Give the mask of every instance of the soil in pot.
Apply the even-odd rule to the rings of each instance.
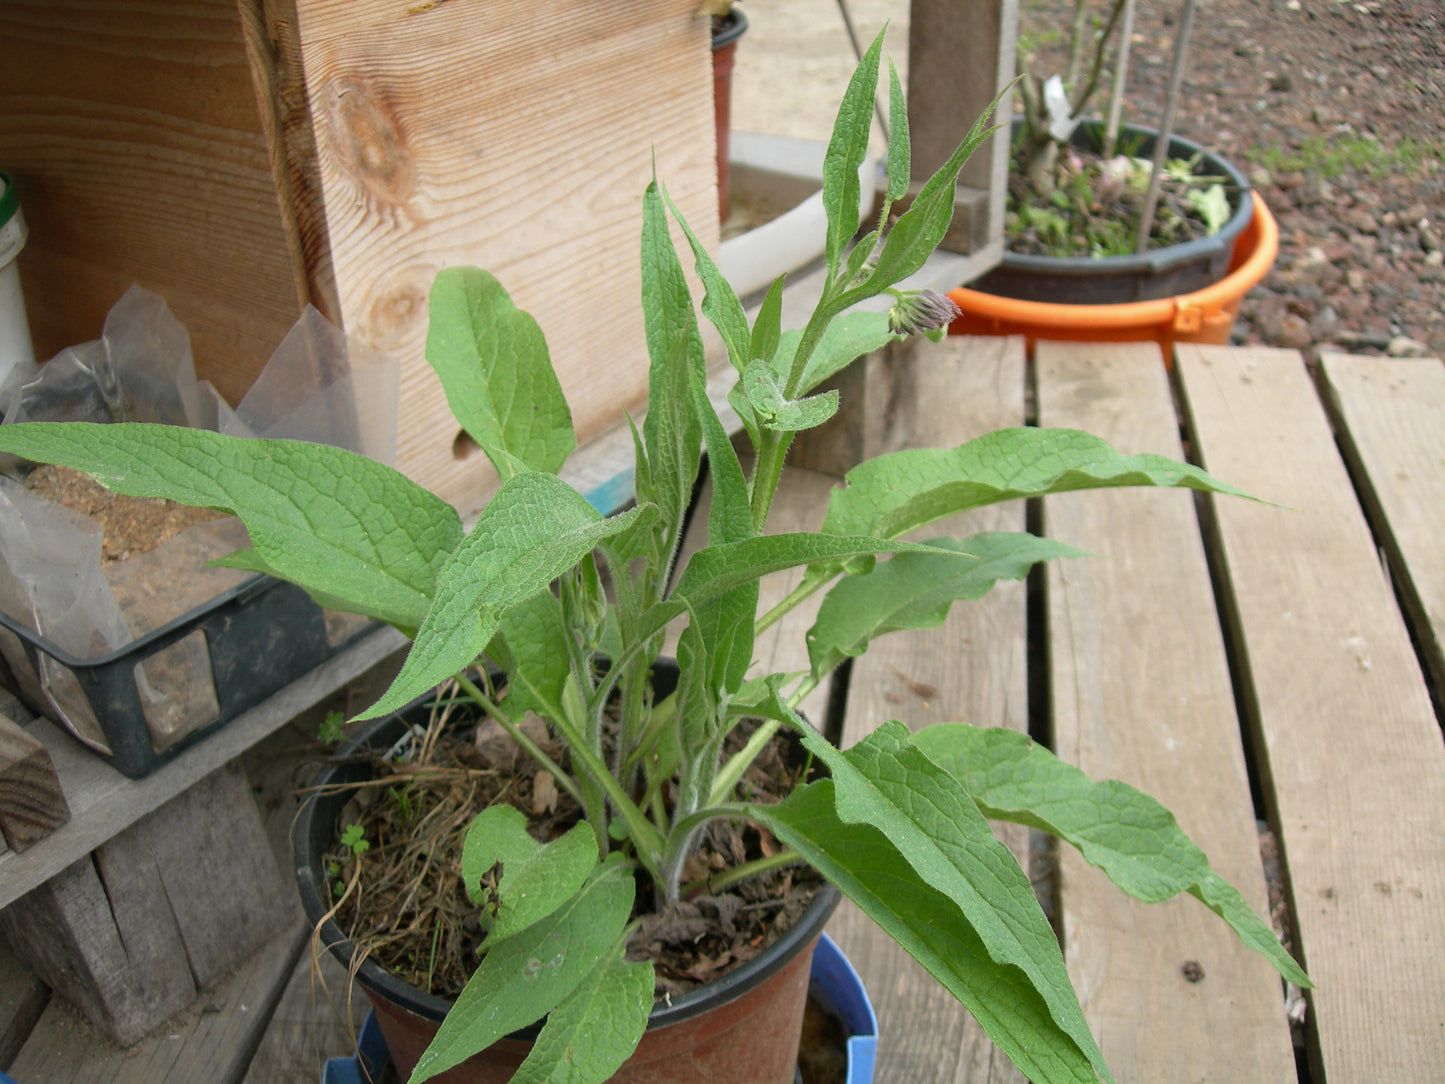
[[[422,1005],[436,997],[454,998],[474,970],[481,931],[460,880],[461,839],[476,812],[491,802],[506,801],[528,815],[533,836],[543,841],[564,832],[580,815],[567,794],[495,725],[465,717],[466,705],[444,698],[402,744],[415,745],[415,759],[393,745],[383,761],[359,767],[376,775],[336,818],[335,843],[324,865],[339,927],[372,962],[429,994],[407,1013],[437,1011]],[[660,1011],[647,1035],[654,1053],[676,1043],[668,1016],[696,1011],[674,1000],[707,983],[710,992],[733,983],[730,974],[781,939],[804,944],[789,930],[819,928],[837,893],[827,887],[829,906],[820,911],[814,900],[826,882],[805,867],[789,867],[730,886],[713,885],[713,879],[738,864],[775,854],[780,844],[761,826],[715,824],[684,871],[685,898],[660,914],[649,891],[638,892],[638,930],[629,948],[630,957],[654,962]],[[788,743],[774,742],[744,776],[743,791],[754,801],[776,800],[791,790],[808,764]],[[797,988],[796,1008],[787,1012],[795,1041],[810,951],[774,972],[772,963],[751,982],[762,982],[757,991]],[[564,754],[539,719],[530,721],[529,737],[565,767]],[[393,1054],[401,1062],[421,1051],[398,1051],[392,1029],[387,1031]],[[334,813],[301,830],[315,840]],[[752,730],[746,723],[730,739],[740,746]],[[758,1011],[730,1001],[725,1015]],[[495,1051],[509,1057],[511,1040],[501,1041]],[[372,997],[385,1030],[389,1026],[381,1003]]]

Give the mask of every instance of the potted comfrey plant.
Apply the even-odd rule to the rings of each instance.
[[[745,820],[764,827],[783,849],[755,865],[805,864],[854,900],[956,995],[1032,1081],[1111,1080],[1070,985],[1056,938],[1015,858],[991,834],[985,817],[1026,822],[1076,845],[1126,892],[1154,901],[1185,891],[1202,900],[1293,983],[1309,982],[1272,933],[1154,800],[1122,784],[1096,784],[1017,733],[947,723],[912,734],[897,721],[841,751],[798,715],[796,705],[837,664],[887,630],[935,626],[950,606],[1069,548],[1021,533],[905,542],[933,520],[992,502],[1097,487],[1153,485],[1237,493],[1194,467],[1152,455],[1124,455],[1081,431],[1006,429],[953,448],[887,454],[858,466],[834,493],[820,531],[770,534],[765,529],[791,439],[835,413],[837,392],[811,392],[853,358],[898,336],[939,329],[954,311],[939,295],[899,289],[944,236],[960,165],[988,133],[983,120],[892,226],[888,207],[907,190],[906,120],[899,80],[890,67],[892,144],[885,207],[858,241],[858,166],[866,150],[882,37],[864,55],[845,96],[826,159],[827,285],[803,329],[780,328],[780,282],[752,321],[691,232],[691,256],[705,290],[700,309],[718,328],[738,377],[732,396],[754,454],[741,459],[706,394],[703,342],[668,220],[678,215],[656,180],[643,194],[642,299],[651,364],[649,410],[635,433],[636,504],[604,517],[556,474],[575,444],[569,414],[538,327],[485,271],[444,269],[433,286],[427,352],[458,418],[501,474],[501,486],[468,532],[450,506],[388,467],[329,447],[142,425],[20,424],[0,431],[4,451],[85,470],[115,490],[226,510],[244,519],[254,547],[227,560],[299,583],[321,600],[390,622],[415,640],[393,685],[360,717],[383,717],[486,658],[506,677],[505,697],[490,680],[462,680],[493,720],[540,756],[581,810],[576,826],[549,840],[533,839],[520,812],[503,805],[477,810],[458,867],[485,934],[475,974],[410,1072],[413,1083],[436,1077],[540,1020],[513,1081],[639,1079],[625,1064],[657,1016],[652,965],[627,951],[639,923],[685,896],[684,868],[712,825]],[[751,675],[754,636],[810,594],[828,592],[808,640],[812,669],[802,674]],[[738,782],[778,735],[789,735],[818,768],[778,802],[752,800]],[[705,542],[679,569],[680,539],[702,459],[712,478]],[[758,614],[759,578],[790,566],[807,569],[800,587],[771,612]],[[671,687],[651,684],[668,626],[681,626]],[[893,292],[891,312],[859,311],[860,301]],[[545,719],[545,743],[523,724],[526,712]],[[745,718],[753,728],[743,744],[727,742]]]

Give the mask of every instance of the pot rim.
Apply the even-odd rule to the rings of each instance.
[[[406,724],[402,715],[433,699],[434,693],[427,693],[396,713],[370,721],[335,749],[330,762],[318,772],[293,824],[292,835],[295,878],[308,922],[331,953],[363,986],[414,1014],[440,1022],[455,1003],[412,986],[368,957],[354,965],[355,946],[331,917],[322,862],[335,819],[352,791],[327,789],[359,780],[365,773],[365,766],[349,758],[366,746],[399,738]],[[826,879],[799,919],[762,953],[718,979],[669,1001],[655,1003],[647,1024],[648,1031],[675,1024],[731,1001],[766,981],[814,941],[841,899],[840,890]],[[508,1036],[530,1042],[540,1031],[540,1021]],[[381,736],[394,729],[390,738]]]
[[[726,15],[716,18],[711,37],[711,48],[716,51],[733,44],[747,31],[749,24],[746,15],[736,7],[732,7]]]
[[[1172,157],[1190,158],[1201,154],[1201,170],[1226,176],[1226,188],[1238,193],[1237,202],[1230,217],[1218,232],[1209,236],[1140,253],[1098,257],[1082,256],[1060,257],[1010,252],[1006,246],[999,266],[1064,275],[1088,276],[1142,272],[1159,275],[1183,264],[1231,249],[1238,237],[1249,224],[1253,215],[1252,186],[1238,167],[1222,156],[1183,136],[1172,134],[1170,140],[1171,153],[1177,146],[1183,152]],[[1069,142],[1096,149],[1102,137],[1103,121],[1096,119],[1081,120]],[[1150,153],[1158,134],[1157,129],[1140,125],[1122,124],[1119,131],[1143,138]],[[1016,132],[1023,122],[1015,118],[1013,126]]]

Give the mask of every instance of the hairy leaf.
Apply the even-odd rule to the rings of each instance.
[[[577,987],[618,941],[628,920],[634,897],[633,874],[624,864],[613,862],[596,868],[586,884],[561,907],[527,929],[513,935],[488,951],[415,1067],[409,1084],[419,1084],[468,1058],[510,1032],[538,1020],[561,1003]]]
[[[826,241],[826,261],[830,280],[836,275],[841,253],[858,226],[861,191],[858,173],[868,153],[879,64],[884,36],[881,30],[855,69],[840,105],[825,156],[823,176],[823,201],[828,221]]]
[[[397,709],[411,699],[469,666],[491,641],[508,609],[529,599],[578,562],[602,540],[620,533],[656,510],[650,504],[604,520],[581,495],[554,475],[530,471],[508,479],[482,512],[472,530],[437,575],[436,599],[427,613],[401,671],[381,699],[357,718],[371,718]]]
[[[705,290],[701,311],[714,325],[722,337],[732,364],[740,373],[750,359],[751,335],[744,310],[732,287],[674,203],[664,190],[663,195],[672,214],[682,228],[694,255],[695,269]]]
[[[597,863],[596,838],[585,824],[579,824],[553,841],[541,845],[528,834],[526,815],[511,805],[499,804],[483,809],[473,820],[464,837],[461,862],[463,883],[472,901],[479,904],[485,901],[480,879],[498,862],[502,866],[496,887],[497,907],[488,932],[487,949],[547,916],[578,892]]]
[[[549,1015],[532,1049],[509,1084],[598,1084],[611,1078],[636,1048],[644,1032],[652,1005],[655,976],[651,962],[628,962],[623,956],[626,942],[621,942]]]
[[[909,126],[906,100],[896,68],[890,57],[889,62],[890,119],[888,136],[887,167],[888,186],[887,196],[888,202],[896,202],[906,194],[911,178],[911,152]]]
[[[1030,1048],[1043,1038],[1070,1067],[1060,1080],[1093,1080],[1079,1071],[1108,1075],[1069,982],[1053,932],[1034,899],[1030,883],[1011,853],[994,838],[985,820],[958,781],[908,743],[908,731],[900,723],[888,723],[851,749],[840,752],[805,725],[799,727],[806,747],[829,767],[833,778],[807,786],[767,812],[787,827],[779,835],[811,861],[820,855],[825,876],[842,875],[840,883],[867,880],[871,887],[859,902],[872,914],[885,899],[877,918],[971,1009],[983,990],[1003,984],[1011,996],[988,996],[1006,1027],[993,1037],[1011,1058],[1031,1060]],[[938,960],[926,947],[944,926],[952,927],[952,942],[965,949],[963,961]],[[957,969],[964,965],[994,977],[984,988],[961,989]],[[1028,1008],[1028,1033],[1014,1033],[1020,1021],[1008,1018],[1021,1006]],[[830,797],[836,820],[819,808]],[[930,901],[928,910],[911,909],[922,898]]]
[[[903,553],[876,565],[870,573],[844,578],[826,596],[806,640],[815,677],[831,671],[844,658],[864,654],[873,638],[893,631],[930,628],[942,624],[955,600],[982,598],[999,579],[1023,579],[1037,561],[1082,555],[1074,548],[1027,533],[984,533],[965,540],[936,539],[929,542],[939,553]]]
[[[522,470],[557,471],[575,446],[571,415],[552,365],[542,331],[530,315],[516,308],[496,277],[475,267],[454,267],[440,270],[431,289],[426,357],[439,376],[452,413],[505,479]]]
[[[886,313],[867,311],[856,311],[837,318],[830,322],[808,360],[799,387],[800,394],[812,390],[862,356],[882,348],[899,337],[889,330]],[[793,330],[784,334],[778,348],[775,369],[779,374],[787,374],[801,337],[801,331]]]
[[[920,270],[942,240],[953,219],[957,177],[964,164],[977,148],[993,131],[987,124],[1007,87],[978,117],[963,141],[948,160],[926,181],[910,207],[897,221],[886,237],[873,272],[865,286],[870,294],[875,294]]]
[[[261,566],[344,608],[407,628],[418,627],[433,595],[438,571],[462,538],[461,522],[450,506],[392,468],[343,449],[300,441],[244,439],[196,429],[147,423],[103,424],[39,422],[0,426],[0,449],[35,461],[62,464],[84,472],[115,492],[138,497],[160,497],[236,515],[245,523]]]
[[[1286,979],[1304,988],[1311,985],[1306,975],[1284,950],[1267,922],[1258,917],[1229,882],[1211,870],[1205,853],[1187,837],[1171,813],[1153,798],[1119,781],[1096,782],[1021,733],[951,723],[927,727],[914,736],[913,743],[962,782],[987,817],[1023,823],[1055,835],[1077,847],[1087,862],[1101,869],[1120,889],[1146,902],[1161,902],[1187,890],[1211,908],[1235,930],[1245,944],[1265,956]]]
[[[996,431],[951,449],[906,450],[877,457],[849,471],[844,488],[834,490],[824,522],[824,532],[896,537],[950,514],[1002,501],[1080,490],[1127,486],[1169,486],[1246,496],[1243,492],[1215,479],[1199,468],[1154,454],[1124,455],[1099,438],[1073,429],[1013,428]]]
[[[759,359],[770,362],[776,353],[781,333],[781,316],[782,296],[785,277],[780,275],[772,284],[759,309],[753,325],[750,344],[749,360]]]
[[[660,514],[653,569],[661,578],[667,576],[667,564],[689,504],[700,464],[701,426],[693,401],[691,386],[695,373],[706,373],[703,348],[685,276],[672,241],[663,203],[655,179],[645,191],[643,205],[642,252],[642,306],[650,364],[648,412],[642,424],[650,472],[650,499],[657,504]]]

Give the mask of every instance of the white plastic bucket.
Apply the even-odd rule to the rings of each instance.
[[[13,181],[8,174],[0,171],[0,393],[4,390],[13,375],[32,371],[35,361],[16,259],[26,243],[28,233]]]

